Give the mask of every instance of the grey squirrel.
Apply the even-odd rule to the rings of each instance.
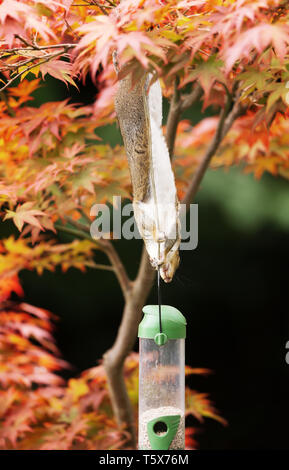
[[[162,94],[159,79],[150,84],[153,75],[146,73],[136,84],[132,85],[131,73],[120,80],[115,98],[115,108],[128,160],[132,184],[134,214],[139,231],[144,241],[152,266],[156,269],[160,268],[161,277],[166,283],[171,281],[179,264],[180,227],[179,214],[179,202],[177,196],[176,187],[168,150],[162,131]]]

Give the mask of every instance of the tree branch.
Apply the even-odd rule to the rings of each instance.
[[[71,225],[76,228],[71,228],[57,224],[54,226],[59,230],[69,233],[78,237],[87,239],[96,244],[97,247],[105,253],[109,260],[112,266],[118,280],[124,296],[126,299],[131,289],[131,281],[128,276],[124,266],[120,258],[111,241],[107,239],[93,239],[90,234],[90,230],[88,226],[84,224],[65,216],[65,220]]]
[[[193,90],[190,94],[185,95],[184,94],[182,98],[181,109],[182,112],[189,108],[194,104],[199,101],[202,95],[203,91],[203,90],[200,84],[196,84]]]
[[[174,88],[174,93],[170,103],[169,113],[168,116],[166,128],[166,140],[169,152],[170,157],[172,160],[174,150],[174,146],[178,124],[182,110],[181,107],[180,95],[177,86],[177,82],[175,79]]]
[[[193,200],[199,188],[200,184],[212,158],[215,154],[225,136],[230,129],[235,120],[245,112],[246,110],[239,102],[238,98],[229,113],[230,106],[227,106],[222,110],[217,128],[214,136],[197,169],[194,174],[191,182],[182,201],[182,203],[186,204],[188,210],[190,204]],[[228,100],[227,105],[228,105],[230,100]]]
[[[177,87],[177,82],[175,79],[174,89],[174,93],[170,105],[166,129],[166,139],[170,157],[172,160],[174,149],[175,140],[176,138],[177,128],[182,112],[189,108],[200,99],[203,92],[202,87],[197,83],[192,92],[192,93],[182,96],[179,91]]]
[[[106,239],[101,239],[101,248],[105,253],[110,261],[113,267],[118,280],[125,298],[126,300],[130,295],[132,287],[132,282],[128,276],[125,268],[114,246],[111,241]]]

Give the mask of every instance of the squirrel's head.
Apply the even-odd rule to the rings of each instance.
[[[180,240],[170,240],[166,239],[161,241],[160,246],[157,253],[156,247],[154,247],[154,255],[150,257],[150,261],[152,266],[156,269],[160,268],[160,274],[164,282],[168,283],[172,281],[175,272],[179,265],[180,260],[179,253],[179,248]],[[151,253],[151,246],[147,246],[148,252]]]

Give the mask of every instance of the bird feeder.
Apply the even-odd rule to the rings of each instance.
[[[138,330],[140,355],[139,364],[139,449],[144,450],[171,450],[184,449],[185,441],[185,351],[186,319],[176,308],[166,305],[161,305],[161,312],[159,305],[148,305],[143,308],[144,316]]]

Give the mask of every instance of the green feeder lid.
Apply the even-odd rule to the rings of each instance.
[[[186,320],[182,313],[174,307],[167,305],[161,305],[161,311],[162,333],[160,333],[159,324],[159,305],[147,305],[143,307],[144,316],[139,325],[138,332],[138,337],[142,338],[153,339],[160,345],[165,343],[166,339],[162,341],[162,338],[158,338],[162,335],[168,339],[180,339],[186,337]]]

